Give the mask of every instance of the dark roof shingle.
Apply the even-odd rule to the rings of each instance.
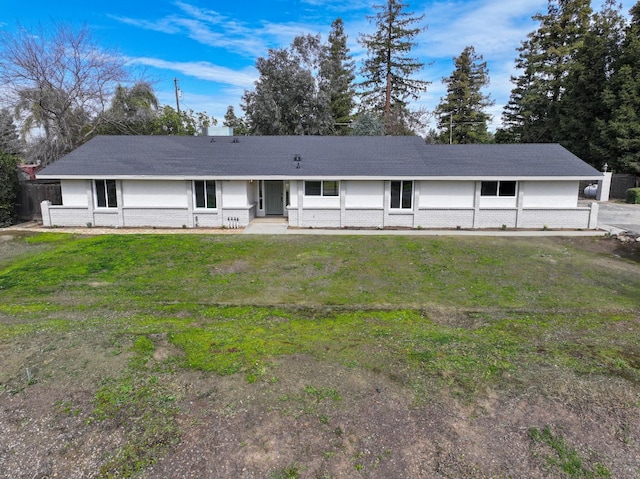
[[[427,145],[420,137],[337,137],[303,136],[196,137],[176,136],[98,136],[44,169],[38,176],[51,178],[70,177],[253,177],[282,177],[291,178],[328,177],[338,178],[361,177],[383,178],[440,177],[558,177],[589,178],[600,176],[599,172],[559,145],[554,144],[454,145]],[[295,155],[301,156],[299,169],[294,159]]]

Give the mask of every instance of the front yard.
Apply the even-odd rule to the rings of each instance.
[[[640,254],[637,244],[624,244],[605,238],[352,237],[197,235],[113,235],[86,237],[57,233],[0,235],[0,477],[63,477],[452,478],[640,477]]]

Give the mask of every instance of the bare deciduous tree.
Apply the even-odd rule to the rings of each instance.
[[[40,27],[33,32],[19,25],[15,33],[4,32],[0,33],[0,81],[10,92],[12,105],[23,126],[23,138],[38,128],[44,135],[44,146],[49,152],[41,156],[41,160],[49,162],[81,144],[93,135],[100,122],[101,114],[108,106],[112,95],[117,85],[125,80],[127,76],[122,58],[102,48],[97,44],[86,26],[77,29],[65,24],[55,24],[50,28]]]

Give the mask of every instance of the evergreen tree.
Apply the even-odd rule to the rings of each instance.
[[[235,113],[233,106],[229,105],[225,114],[224,119],[223,126],[233,128],[234,134],[238,136],[243,136],[248,135],[248,129],[244,118],[238,118]]]
[[[344,32],[344,22],[339,18],[332,23],[328,41],[321,55],[319,75],[320,89],[329,100],[336,133],[343,135],[349,134],[349,128],[352,117],[352,113],[354,106],[354,89],[353,85],[355,66],[347,46],[347,36]]]
[[[385,135],[383,118],[373,113],[364,111],[358,114],[352,126],[351,135],[356,136],[381,136]]]
[[[12,224],[15,216],[14,211],[14,207],[16,200],[18,188],[17,157],[0,150],[0,227],[5,227]]]
[[[571,151],[584,160],[597,167],[611,160],[606,134],[602,129],[602,125],[608,124],[610,117],[610,109],[605,102],[605,92],[610,86],[610,78],[621,53],[621,46],[624,35],[625,22],[620,12],[620,7],[615,0],[606,0],[602,10],[594,15],[589,31],[584,36],[581,46],[576,52],[572,66],[565,83],[565,92],[560,107],[559,141]]]
[[[13,117],[8,109],[0,109],[0,152],[3,152],[7,154],[17,156],[22,154],[23,152],[17,129],[13,121]]]
[[[516,65],[521,74],[517,78],[512,76],[512,81],[515,85],[508,103],[503,112],[503,122],[509,133],[499,135],[509,137],[518,142],[555,142],[561,140],[561,102],[566,89],[566,80],[574,61],[575,56],[588,29],[591,12],[590,0],[549,0],[546,14],[538,14],[533,17],[540,25],[536,31],[530,33],[520,47]]]
[[[463,144],[468,143],[485,143],[489,141],[488,126],[487,124],[491,117],[484,110],[494,104],[489,95],[482,93],[482,88],[489,85],[489,74],[487,69],[486,62],[482,62],[482,56],[477,55],[473,46],[467,46],[458,57],[454,58],[455,69],[449,77],[443,79],[443,83],[447,85],[447,96],[442,99],[435,112],[440,133],[440,142],[445,143]]]
[[[267,58],[258,58],[256,68],[260,74],[253,91],[245,91],[242,100],[242,105],[250,133],[260,135],[317,135],[330,134],[335,130],[328,97],[320,91],[313,71],[319,64],[320,43],[318,37],[304,36],[295,38],[289,49],[270,49]]]
[[[602,120],[603,138],[608,141],[604,149],[609,154],[604,158],[612,169],[623,172],[640,173],[640,1],[631,10],[632,20],[626,31],[621,53],[604,96],[604,103],[610,110],[610,118],[606,122]]]
[[[416,16],[406,11],[408,5],[398,0],[389,0],[383,5],[373,5],[378,11],[374,17],[368,19],[376,23],[377,31],[372,35],[361,35],[359,41],[367,50],[368,55],[361,70],[364,80],[360,85],[362,102],[366,109],[383,114],[386,134],[408,134],[411,113],[408,108],[408,101],[417,99],[420,93],[426,91],[429,82],[411,77],[423,68],[424,63],[408,55],[416,44],[414,38],[426,28],[415,25],[422,21],[423,16]]]

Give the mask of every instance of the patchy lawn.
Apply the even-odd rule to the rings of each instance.
[[[0,477],[65,477],[448,478],[640,478],[640,267],[637,244],[623,244],[604,238],[338,237],[289,236],[119,235],[85,237],[62,234],[0,236]]]

